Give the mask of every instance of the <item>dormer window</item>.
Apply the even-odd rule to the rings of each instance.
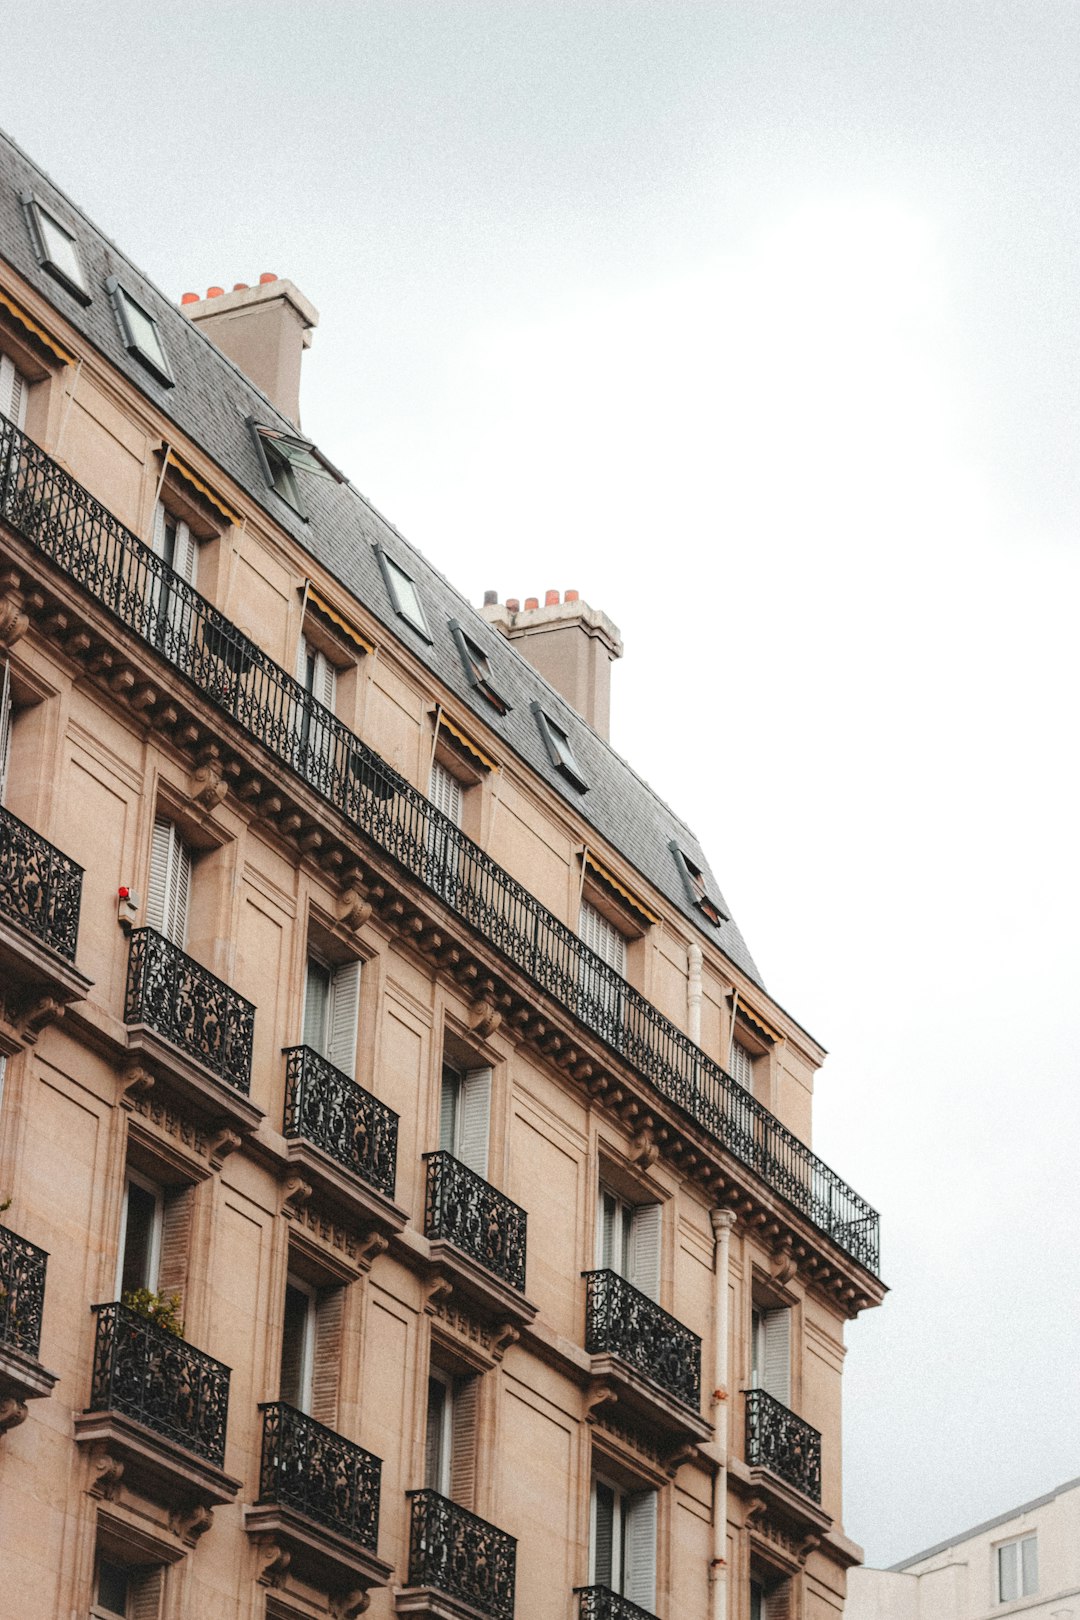
[[[421,600],[414,580],[402,567],[381,548],[377,546],[376,551],[388,593],[396,613],[403,618],[429,642],[431,638]]]
[[[88,304],[91,300],[82,266],[75,234],[49,209],[28,192],[21,196],[36,253],[42,266],[82,302]]]
[[[531,707],[548,750],[553,765],[581,792],[588,792],[589,785],[577,763],[569,737],[562,725],[545,712],[536,701]]]
[[[454,619],[449,621],[449,627],[460,655],[466,676],[472,686],[485,697],[501,716],[511,710],[511,705],[501,696],[492,683],[492,673],[489,657],[476,642],[463,630],[458,621]]]
[[[248,418],[248,422],[266,482],[305,520],[307,514],[301,491],[302,478],[317,478],[344,483],[344,478],[321,453],[314,444],[301,436]]]
[[[113,276],[105,284],[111,296],[124,343],[131,353],[166,386],[174,386],[174,380],[159,332],[156,320],[143,305],[128,292]]]
[[[692,859],[687,855],[673,839],[669,846],[681,874],[688,899],[712,925],[718,927],[724,922],[730,920],[727,914],[709,892],[705,875]]]

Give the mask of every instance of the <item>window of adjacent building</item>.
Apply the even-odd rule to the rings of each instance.
[[[385,582],[395,612],[427,639],[431,639],[421,599],[414,580],[404,569],[380,547],[376,551]]]
[[[588,783],[576,760],[571,742],[565,727],[544,711],[538,703],[534,702],[531,707],[553,764],[580,792],[588,792]]]
[[[318,1289],[300,1277],[290,1274],[286,1286],[279,1393],[279,1399],[331,1427],[336,1425],[339,1377],[342,1348],[344,1290],[340,1288]]]
[[[303,1016],[302,1041],[351,1079],[355,1077],[361,964],[358,960],[333,967],[310,954],[307,959]]]
[[[657,1494],[651,1490],[630,1492],[600,1477],[595,1477],[592,1488],[590,1551],[590,1584],[605,1587],[649,1612],[655,1608],[656,1592]]]
[[[27,192],[22,198],[38,258],[44,267],[84,303],[91,302],[74,232],[52,211]]]
[[[730,919],[710,892],[704,872],[676,841],[672,840],[669,847],[680,873],[689,902],[702,913],[711,924],[717,926]]]
[[[1037,1536],[1032,1534],[1014,1539],[998,1546],[996,1550],[997,1582],[997,1601],[1002,1603],[1035,1594],[1038,1588]]]
[[[165,1571],[160,1567],[130,1567],[100,1554],[95,1567],[94,1598],[90,1613],[94,1620],[157,1620],[160,1615]]]
[[[791,1311],[788,1307],[768,1308],[756,1306],[752,1310],[751,1363],[751,1383],[753,1388],[760,1388],[788,1408],[791,1403]]]
[[[636,1205],[629,1203],[612,1190],[601,1185],[599,1193],[596,1250],[596,1268],[613,1270],[654,1301],[658,1300],[660,1288],[661,1204],[653,1203]]]
[[[494,684],[492,668],[488,655],[471,636],[466,633],[456,619],[451,619],[448,624],[459,653],[466,676],[470,683],[491,705],[502,716],[510,711],[511,705],[499,692]]]
[[[467,1508],[472,1508],[475,1492],[477,1419],[479,1380],[476,1376],[455,1376],[433,1365],[428,1382],[428,1400],[426,1417],[424,1479],[425,1488],[434,1490]]]
[[[156,320],[143,304],[127,291],[113,276],[105,283],[111,297],[125,346],[161,381],[171,387],[174,381]]]
[[[173,823],[159,817],[154,824],[146,908],[146,924],[182,950],[186,943],[192,872],[192,856]]]
[[[0,353],[0,415],[5,417],[21,430],[25,424],[27,399],[29,388],[29,381],[16,366],[10,356]]]
[[[459,1069],[449,1064],[443,1064],[440,1098],[440,1149],[451,1154],[481,1177],[487,1177],[492,1071],[489,1067]]]

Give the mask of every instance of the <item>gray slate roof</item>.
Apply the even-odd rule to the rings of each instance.
[[[127,258],[12,141],[0,132],[0,255],[66,317],[76,329],[305,548],[453,691],[460,705],[493,726],[511,748],[754,982],[763,982],[734,920],[713,929],[691,904],[668,844],[673,838],[708,878],[710,894],[728,911],[702,850],[692,832],[626,763],[357,490],[328,481],[305,479],[302,487],[310,521],[304,522],[267,486],[245,421],[249,417],[296,432],[261,393]],[[85,307],[38,263],[19,199],[28,190],[70,224],[77,238],[92,302]],[[104,283],[112,275],[154,315],[175,377],[175,387],[165,387],[126,349]],[[434,641],[430,645],[393,611],[373,549],[374,542],[400,562],[419,588]],[[446,621],[453,618],[490,657],[495,687],[514,707],[501,720],[467,681]],[[567,732],[590,791],[579,794],[553,766],[529,706],[536,699]]]

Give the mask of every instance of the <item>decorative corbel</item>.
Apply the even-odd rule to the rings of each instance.
[[[18,590],[9,589],[0,600],[0,645],[10,647],[24,635],[29,625],[29,617],[24,608],[24,598]]]
[[[360,888],[351,884],[341,892],[337,901],[337,921],[350,930],[357,931],[365,925],[372,915],[372,905]]]
[[[681,1466],[696,1454],[697,1448],[694,1442],[687,1441],[682,1443],[664,1457],[663,1466],[668,1477],[673,1479]]]
[[[346,1593],[330,1597],[330,1613],[333,1620],[353,1620],[368,1609],[370,1602],[370,1592],[363,1589],[355,1589]]]
[[[228,786],[225,780],[220,760],[212,758],[199,765],[190,778],[190,795],[193,801],[209,812],[218,807],[226,797]]]
[[[792,1252],[792,1240],[790,1235],[782,1240],[773,1258],[771,1265],[771,1275],[778,1285],[786,1286],[796,1274],[798,1269],[798,1263]]]
[[[0,1435],[24,1422],[27,1416],[27,1403],[14,1394],[7,1394],[0,1397]]]
[[[213,1169],[220,1169],[226,1158],[242,1146],[242,1138],[238,1133],[228,1127],[224,1127],[207,1140],[207,1154]]]
[[[811,1532],[799,1543],[796,1554],[800,1567],[804,1566],[808,1557],[821,1543],[821,1538],[818,1534]]]
[[[279,1212],[290,1219],[297,1219],[303,1205],[307,1203],[312,1195],[312,1187],[298,1174],[294,1172],[286,1177],[282,1187]]]
[[[617,1404],[617,1394],[608,1384],[595,1380],[588,1387],[585,1397],[585,1419],[588,1424],[595,1424],[603,1408]]]
[[[257,1545],[260,1562],[260,1567],[256,1578],[259,1584],[279,1588],[283,1583],[290,1565],[292,1556],[291,1551],[272,1537],[259,1538]]]
[[[506,1322],[500,1326],[493,1336],[491,1347],[491,1352],[494,1360],[501,1361],[506,1351],[521,1338],[519,1331],[511,1322]]]
[[[369,1270],[376,1258],[388,1249],[388,1240],[385,1235],[377,1231],[370,1231],[357,1245],[355,1257],[357,1265],[364,1271]]]
[[[106,1449],[95,1449],[92,1458],[93,1477],[88,1488],[89,1495],[109,1501],[114,1501],[124,1474],[124,1464]]]
[[[439,1307],[448,1301],[453,1292],[453,1285],[447,1278],[439,1276],[433,1279],[427,1291],[424,1304],[425,1313],[432,1315],[438,1314]]]
[[[141,1063],[133,1062],[124,1069],[121,1080],[121,1090],[120,1101],[122,1106],[130,1108],[153,1088],[155,1081],[155,1075]]]
[[[649,1170],[656,1162],[659,1157],[659,1148],[653,1138],[651,1126],[644,1126],[633,1139],[629,1156],[631,1162],[643,1170]]]
[[[173,1508],[169,1515],[169,1525],[172,1532],[188,1546],[194,1547],[199,1539],[212,1526],[212,1510],[204,1501],[195,1500]]]
[[[502,1016],[488,996],[484,996],[473,1004],[469,1016],[469,1028],[478,1038],[486,1040],[498,1030],[502,1021]]]

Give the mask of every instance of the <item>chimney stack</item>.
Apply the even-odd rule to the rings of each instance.
[[[217,286],[209,287],[204,298],[194,293],[182,294],[181,311],[211,338],[298,428],[300,424],[299,391],[302,353],[311,344],[311,332],[318,323],[318,312],[291,281],[263,272],[256,287],[237,282],[230,293]]]
[[[542,607],[538,597],[526,597],[523,610],[517,597],[500,604],[497,592],[487,591],[481,611],[485,619],[516,645],[518,650],[605,740],[609,736],[611,663],[623,654],[620,632],[607,616],[582,602],[577,591],[567,590],[560,601],[559,591],[547,590]]]

